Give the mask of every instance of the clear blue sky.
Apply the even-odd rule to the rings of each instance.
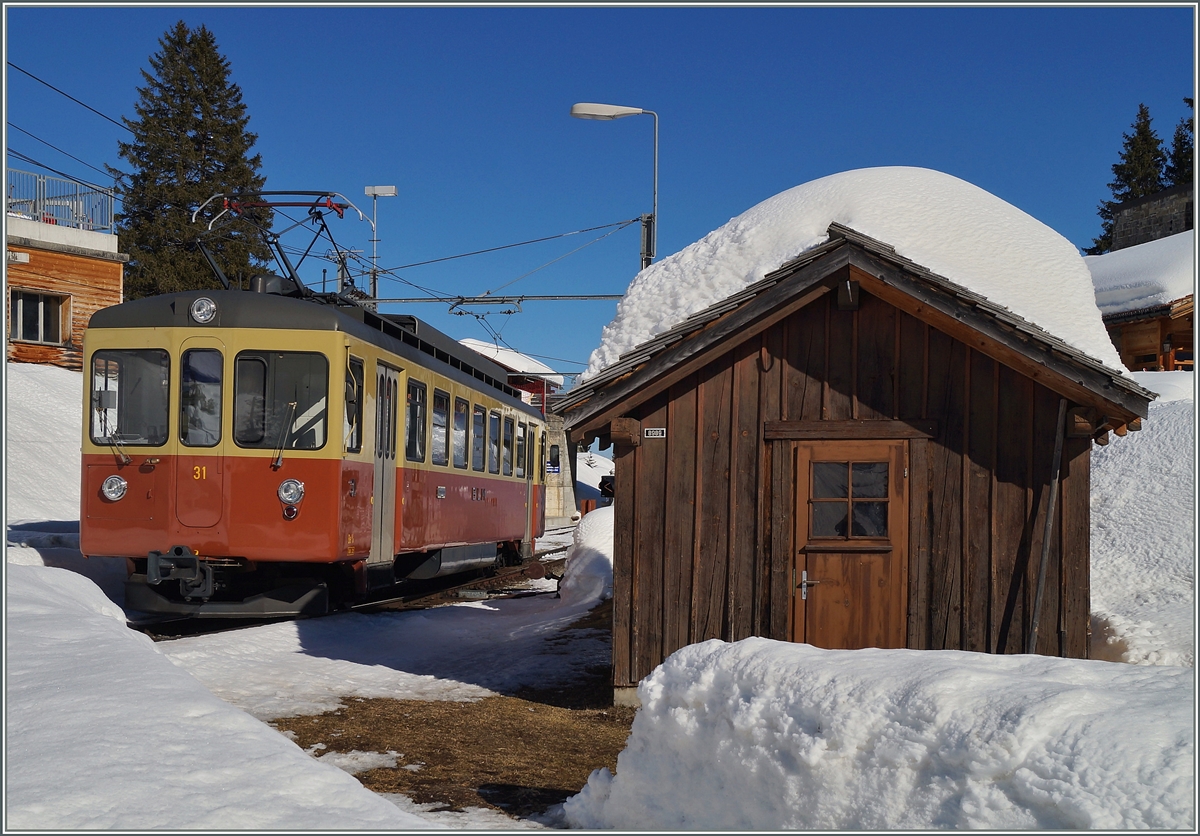
[[[1149,106],[1158,134],[1168,141],[1195,87],[1196,24],[1194,7],[838,8],[554,8],[20,7],[5,7],[6,59],[112,118],[132,115],[142,71],[164,32],[178,20],[210,28],[241,87],[269,189],[335,190],[371,212],[364,185],[397,185],[399,196],[378,200],[379,265],[388,268],[635,218],[651,208],[653,120],[641,115],[607,123],[570,119],[572,103],[593,100],[654,110],[660,115],[659,258],[676,252],[762,200],[793,186],[839,171],[882,165],[913,165],[941,170],[987,189],[1085,247],[1101,231],[1096,211],[1140,102]],[[129,168],[116,152],[124,130],[6,66],[5,120],[95,167]],[[615,302],[527,303],[519,316],[487,316],[508,344],[564,372],[579,371],[615,312]],[[622,293],[639,268],[640,231],[636,223],[503,289],[510,294]],[[499,287],[603,234],[594,232],[483,256],[398,271],[406,280],[442,293],[479,294]],[[74,176],[102,183],[101,174],[8,126],[7,147]],[[407,309],[457,338],[491,339],[475,318],[447,316],[443,305],[423,304]],[[341,243],[371,252],[369,225],[342,221],[334,229]],[[397,281],[383,280],[380,296],[424,295]],[[312,263],[305,280],[320,283],[320,265]],[[34,168],[9,156],[10,168]]]

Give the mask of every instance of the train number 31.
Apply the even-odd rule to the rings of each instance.
[[[207,470],[206,466],[193,466],[193,478],[196,480],[203,480],[207,478]]]

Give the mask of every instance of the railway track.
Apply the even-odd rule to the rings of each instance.
[[[401,587],[402,593],[350,605],[349,611],[365,613],[422,609],[470,600],[523,597],[546,593],[552,590],[535,590],[517,585],[545,578],[560,579],[566,563],[565,554],[571,546],[565,545],[538,552],[534,558],[522,564],[486,574],[481,573],[464,580],[460,576],[410,583]],[[128,626],[146,634],[154,641],[170,640],[186,636],[224,632],[280,621],[295,620],[290,618],[265,619],[200,619],[189,617],[127,619]],[[348,610],[336,610],[331,615]],[[564,556],[555,558],[556,553]]]

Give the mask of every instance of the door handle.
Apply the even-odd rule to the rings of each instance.
[[[807,600],[807,595],[808,587],[819,584],[822,581],[809,579],[806,570],[802,570],[801,575],[801,581],[798,587],[801,591],[802,600]]]

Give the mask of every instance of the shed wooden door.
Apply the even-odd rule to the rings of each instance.
[[[791,640],[831,649],[900,648],[906,645],[908,504],[907,497],[907,442],[903,440],[855,441],[798,442],[796,446],[796,522]]]

